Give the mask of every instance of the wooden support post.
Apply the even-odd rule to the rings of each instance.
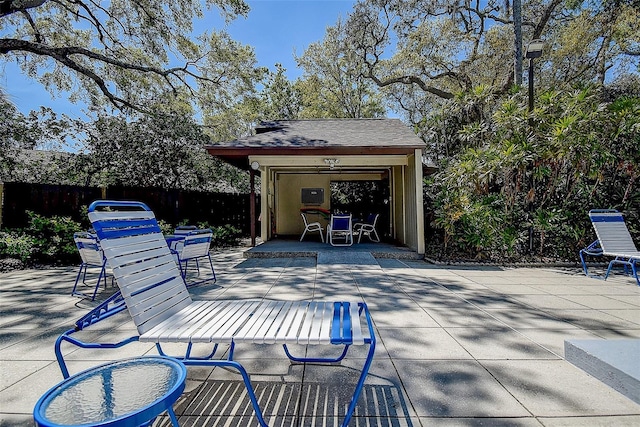
[[[251,240],[251,246],[255,248],[256,242],[256,224],[255,211],[256,213],[255,204],[255,171],[252,169],[250,169],[250,218]]]

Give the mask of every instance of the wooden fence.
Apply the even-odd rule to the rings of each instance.
[[[153,210],[157,218],[173,225],[185,222],[192,224],[205,222],[212,226],[230,225],[241,230],[247,236],[250,232],[250,209],[249,194],[236,194],[173,190],[158,188],[124,187],[120,186],[103,188],[61,185],[53,185],[18,183],[5,183],[0,185],[0,228],[20,228],[28,225],[27,210],[46,216],[64,216],[87,225],[86,208],[91,202],[98,199],[133,200],[144,202]],[[256,203],[259,207],[259,196],[256,196]]]

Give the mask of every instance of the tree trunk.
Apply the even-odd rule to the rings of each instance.
[[[523,65],[522,44],[522,15],[521,0],[513,0],[513,6],[514,44],[514,78],[516,86],[521,86],[522,84]]]

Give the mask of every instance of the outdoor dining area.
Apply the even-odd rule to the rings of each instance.
[[[353,214],[335,213],[331,213],[327,210],[319,208],[312,208],[310,209],[301,209],[300,214],[304,224],[304,230],[300,238],[301,243],[304,239],[305,235],[317,232],[322,242],[325,242],[333,246],[352,246],[357,236],[357,243],[361,243],[362,237],[366,237],[370,242],[381,242],[376,228],[380,214],[370,214],[363,220],[353,217]],[[310,221],[307,217],[308,213],[319,214],[329,218],[326,228],[326,238],[324,234],[325,228],[319,221]]]

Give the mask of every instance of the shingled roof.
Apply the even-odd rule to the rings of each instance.
[[[423,149],[425,144],[411,129],[398,119],[309,119],[305,120],[280,120],[263,123],[256,128],[256,134],[235,140],[206,146],[208,152],[240,167],[247,166],[246,160],[249,155],[315,155],[338,154],[348,155],[373,154],[411,154],[416,149]]]
[[[262,124],[256,128],[256,134],[231,141],[213,145],[207,148],[308,148],[347,147],[398,147],[415,149],[424,147],[424,142],[419,138],[403,123],[397,119],[311,119],[309,120],[279,120]]]
[[[398,119],[312,119],[310,120],[283,120],[265,123],[256,128],[256,135],[235,140],[224,144],[236,147],[268,147],[279,148],[286,147],[315,148],[338,147],[390,147],[423,148],[425,143],[403,123]]]

